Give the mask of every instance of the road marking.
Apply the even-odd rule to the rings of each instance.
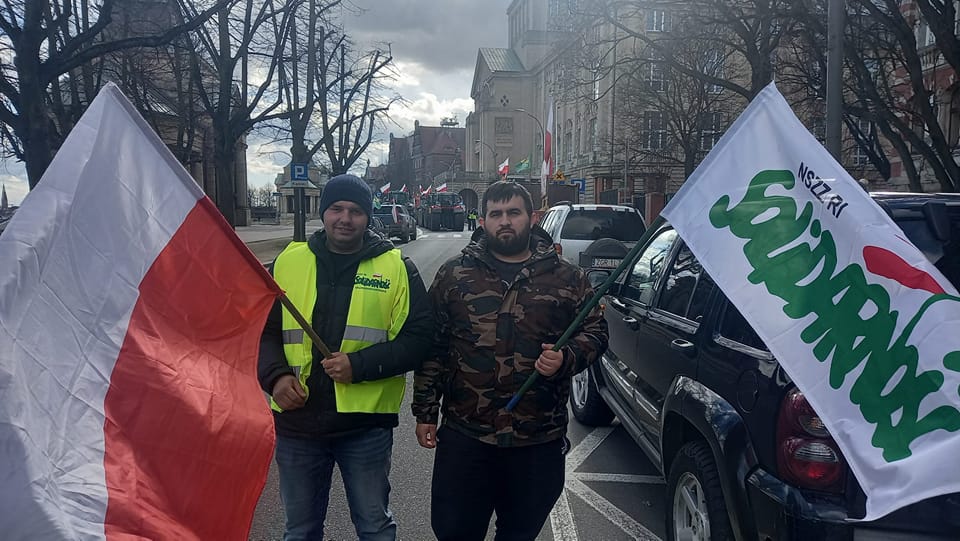
[[[574,517],[569,504],[567,493],[572,493],[598,512],[612,524],[618,527],[633,540],[642,541],[661,541],[658,536],[586,485],[585,481],[663,484],[662,478],[658,476],[580,472],[576,471],[605,440],[613,432],[614,427],[595,428],[569,452],[566,458],[566,477],[564,490],[550,514],[550,521],[555,541],[579,541],[576,530]]]
[[[569,507],[566,491],[563,491],[554,508],[550,515],[550,522],[554,541],[579,541],[573,515]]]
[[[603,442],[613,431],[615,427],[601,427],[593,430],[580,442],[570,451],[566,458],[566,471],[573,474],[583,463]]]
[[[592,507],[612,523],[617,526],[632,539],[639,541],[661,541],[660,538],[626,513],[598,494],[584,483],[577,479],[567,479],[565,489],[570,491]]]
[[[429,238],[431,237],[439,239],[444,239],[453,238],[458,239],[466,237],[470,238],[470,235],[465,235],[462,233],[421,233],[418,238]]]
[[[585,482],[614,482],[640,484],[665,484],[664,479],[660,476],[645,475],[625,474],[592,473],[584,472],[576,472],[576,478]]]

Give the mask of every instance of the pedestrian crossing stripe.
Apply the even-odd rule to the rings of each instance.
[[[434,234],[429,233],[425,234],[421,234],[418,238],[432,238],[443,239],[452,238],[457,239],[464,238],[465,235],[458,233],[444,233]]]

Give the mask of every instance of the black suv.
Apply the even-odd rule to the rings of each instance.
[[[571,404],[575,417],[584,424],[596,426],[611,423],[615,414],[646,454],[658,466],[666,479],[667,539],[726,540],[897,540],[960,539],[960,493],[918,502],[872,522],[850,522],[848,518],[864,517],[865,497],[835,443],[801,392],[797,389],[758,336],[703,269],[674,229],[666,223],[653,231],[640,253],[605,296],[605,315],[610,331],[609,348],[600,361],[574,378]],[[922,252],[956,285],[960,285],[960,196],[954,194],[871,194]],[[602,278],[611,271],[591,271],[591,279]]]

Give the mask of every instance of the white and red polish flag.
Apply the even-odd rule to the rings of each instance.
[[[498,166],[498,173],[501,177],[505,177],[509,172],[509,156]]]
[[[262,326],[279,289],[194,182],[114,85],[104,87],[65,141],[37,187],[30,193],[0,238],[0,530],[4,539],[247,539],[256,503],[264,485],[274,444],[273,420],[256,379],[256,360]]]
[[[446,192],[448,189],[446,182],[444,182],[436,188],[435,192]]]
[[[543,195],[544,205],[546,202],[547,181],[554,175],[554,163],[552,155],[552,137],[554,117],[553,111],[554,107],[553,97],[551,96],[548,103],[548,113],[546,126],[544,129],[544,142],[543,159],[541,173],[541,193]]]

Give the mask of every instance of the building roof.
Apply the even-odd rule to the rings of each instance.
[[[512,49],[506,48],[480,48],[479,51],[484,60],[491,72],[522,72],[526,71],[520,59]]]
[[[446,127],[422,126],[417,127],[420,135],[421,151],[422,155],[437,154],[448,154],[455,153],[458,149],[462,151],[465,144],[465,128],[459,127]]]

